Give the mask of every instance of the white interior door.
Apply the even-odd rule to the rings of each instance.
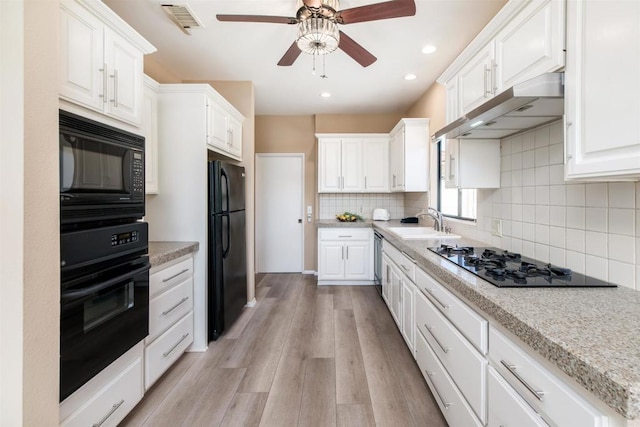
[[[303,272],[303,198],[304,154],[256,154],[256,179],[255,183],[256,211],[256,256],[257,272],[261,273],[274,272]]]

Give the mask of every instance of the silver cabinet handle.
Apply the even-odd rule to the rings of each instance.
[[[167,315],[176,309],[182,304],[188,300],[190,298],[188,297],[183,297],[180,301],[170,308],[162,312],[162,315],[166,316]]]
[[[349,246],[346,246],[346,258],[348,261],[349,257]]]
[[[183,334],[179,341],[172,347],[167,351],[164,354],[163,352],[163,357],[165,357],[165,358],[183,342],[189,335],[189,333],[184,333],[186,334]]]
[[[343,261],[345,259],[344,252],[344,247],[343,245],[341,249],[342,253],[342,257]]]
[[[364,180],[364,188],[367,189],[367,178],[365,175]]]
[[[490,95],[490,91],[488,83],[488,79],[490,76],[490,69],[485,63],[484,68],[484,97],[486,98]]]
[[[444,401],[437,388],[434,383],[433,391],[434,389],[435,393],[436,394],[438,399],[447,410],[448,410],[452,403],[448,403]],[[430,377],[434,375],[436,373],[430,373],[425,370],[424,372]]]
[[[342,238],[350,238],[353,236],[351,235],[340,235],[337,237]]]
[[[118,107],[118,70],[114,69],[113,75],[110,76],[114,79],[114,86],[113,99],[111,100],[114,104],[114,107]]]
[[[519,382],[541,402],[545,393],[541,390],[537,390],[525,381],[516,371],[516,365],[509,364],[509,363],[501,359],[500,362]]]
[[[407,272],[408,272],[411,270],[403,264],[400,264],[401,268]]]
[[[107,103],[107,73],[108,73],[107,69],[107,65],[105,62],[102,69],[99,70],[103,73],[103,94],[99,96],[103,98],[103,103]]]
[[[455,175],[454,172],[455,157],[452,155],[450,155],[449,158],[449,180],[452,181],[453,181]]]
[[[449,352],[451,348],[447,348],[443,346],[437,338],[432,331],[434,329],[433,328],[426,325],[426,322],[424,325],[427,330],[429,333],[433,338],[441,349],[445,354]]]
[[[386,282],[388,285],[389,281],[389,268],[390,268],[388,264],[386,266]]]
[[[498,88],[497,87],[497,68],[498,64],[494,61],[492,60],[491,78],[492,94],[495,96],[497,93]]]
[[[393,186],[391,187],[395,188],[396,186],[396,176],[394,173],[393,178]]]
[[[172,276],[165,279],[163,279],[163,283],[165,283],[189,271],[189,269],[183,269],[183,270],[178,273],[177,273]]]
[[[92,427],[99,427],[103,425],[111,415],[117,411],[123,404],[125,402],[123,398],[122,400],[121,400],[117,403],[113,404],[113,405],[109,412],[101,419],[96,423],[92,424]]]
[[[339,190],[341,187],[341,183],[339,175],[337,178],[337,186]]]
[[[425,288],[422,288],[429,293],[432,297],[442,308],[446,310],[450,308],[450,306],[443,303],[435,296],[435,290],[431,289],[427,289],[425,286]]]

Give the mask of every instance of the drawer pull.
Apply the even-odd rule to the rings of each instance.
[[[177,273],[172,276],[165,279],[163,279],[163,283],[165,283],[185,273],[189,271],[189,269],[183,269],[183,270],[178,273]]]
[[[415,259],[414,259],[405,252],[403,250],[401,253],[413,263],[415,264],[416,263]]]
[[[448,403],[444,401],[437,388],[434,383],[433,390],[437,396],[438,399],[444,407],[447,411],[452,404],[453,403]],[[426,374],[429,375],[429,373]]]
[[[111,415],[117,411],[123,404],[125,402],[124,399],[123,399],[118,402],[119,403],[113,404],[113,405],[109,412],[97,423],[92,424],[92,427],[99,427],[103,425]]]
[[[424,289],[431,295],[434,301],[438,303],[443,309],[447,310],[451,307],[450,306],[443,303],[435,296],[435,290],[433,289],[428,289],[425,287]]]
[[[187,334],[183,334],[179,341],[172,347],[167,352],[163,353],[163,357],[166,357],[178,347],[180,343],[182,343],[189,335],[189,333],[185,333]]]
[[[450,348],[448,348],[444,347],[433,333],[432,331],[433,329],[432,327],[428,327],[425,323],[424,325],[425,327],[429,333],[433,338],[441,349],[445,354],[449,352],[450,350]]]
[[[167,315],[173,311],[190,298],[188,297],[183,297],[179,302],[167,310],[166,310],[162,312],[162,315],[166,316]]]
[[[337,237],[342,238],[350,238],[353,236],[351,235],[340,235]]]
[[[499,361],[519,382],[529,391],[540,401],[543,401],[544,391],[537,390],[525,381],[516,371],[516,366],[508,363],[503,360]]]

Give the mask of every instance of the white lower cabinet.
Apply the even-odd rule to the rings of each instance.
[[[389,307],[391,303],[391,278],[392,274],[391,269],[391,262],[389,258],[385,253],[382,256],[382,279],[381,277],[382,295],[383,299]]]
[[[488,395],[489,399],[488,427],[506,427],[510,426],[527,427],[544,427],[548,426],[536,412],[517,393],[501,376],[494,368],[489,367],[488,378]]]
[[[412,354],[414,354],[415,344],[415,291],[414,293],[415,285],[406,275],[403,275],[400,295],[401,301],[401,312],[402,316],[401,331],[404,339]]]
[[[116,426],[131,411],[142,398],[144,393],[143,366],[143,344],[139,343],[115,361],[66,399],[60,405],[59,417],[61,426],[70,427],[103,426],[101,427]]]
[[[373,233],[371,228],[326,228],[318,230],[318,284],[368,284],[373,282]]]

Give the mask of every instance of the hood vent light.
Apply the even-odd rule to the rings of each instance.
[[[164,4],[160,6],[169,16],[172,21],[187,35],[191,35],[190,29],[202,28],[203,26],[198,18],[193,13],[188,5],[180,5]]]

